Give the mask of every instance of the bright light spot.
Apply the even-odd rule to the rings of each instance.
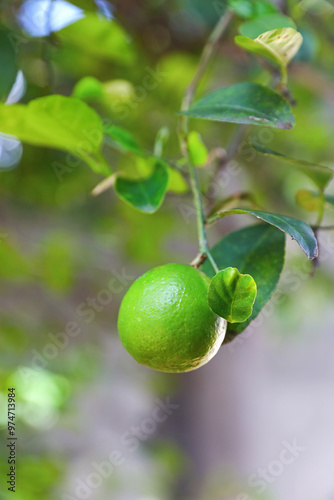
[[[32,427],[46,430],[52,428],[56,423],[59,417],[59,409],[63,404],[67,398],[69,393],[69,385],[68,381],[65,377],[51,373],[45,370],[36,370],[26,367],[21,367],[9,377],[8,384],[15,387],[20,399],[18,406],[18,416],[25,422]]]
[[[4,134],[0,134],[0,171],[12,170],[17,166],[21,159],[22,155],[23,149],[22,145],[20,141],[14,137]]]
[[[61,406],[67,397],[69,388],[67,379],[65,377],[43,370],[35,370],[27,367],[23,367],[14,373],[11,377],[11,383],[16,387],[18,392],[22,395],[22,399],[28,402],[46,406],[51,406],[56,407]]]
[[[31,36],[42,37],[50,35],[51,32],[57,31],[75,22],[84,17],[84,13],[83,10],[71,4],[64,0],[28,0],[20,7],[18,18],[21,25]]]
[[[12,104],[16,103],[22,98],[25,93],[26,89],[26,85],[24,77],[22,71],[19,71],[16,78],[15,82],[7,98],[6,103],[7,104]]]

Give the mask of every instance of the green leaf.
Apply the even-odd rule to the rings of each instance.
[[[314,163],[303,160],[292,158],[276,152],[256,144],[252,144],[252,147],[257,151],[265,155],[276,157],[292,165],[296,169],[302,172],[311,179],[314,183],[319,189],[323,189],[326,187],[333,177],[334,172],[330,168]]]
[[[206,164],[208,156],[208,151],[199,133],[195,131],[191,131],[188,135],[188,142],[187,140],[189,155],[193,165],[198,166],[202,166]]]
[[[208,222],[210,223],[220,218],[236,214],[250,214],[276,227],[290,235],[297,242],[308,258],[312,259],[318,256],[318,250],[317,241],[311,227],[305,222],[301,220],[278,214],[264,212],[256,210],[235,208],[237,209],[234,209],[219,213],[212,217]]]
[[[286,66],[298,51],[302,43],[303,39],[302,35],[293,28],[281,28],[269,31],[268,31],[260,35],[254,39],[244,36],[236,36],[235,41],[238,45],[249,51],[265,57],[273,61],[280,67],[285,80],[286,70]]]
[[[247,21],[240,25],[239,30],[241,34],[247,37],[254,39],[263,33],[269,31],[279,28],[292,28],[296,29],[296,25],[292,19],[279,13],[274,13],[272,14],[262,15],[251,20]]]
[[[133,207],[143,212],[150,213],[154,213],[159,208],[163,201],[168,186],[169,174],[164,162],[156,160],[154,170],[151,176],[148,178],[140,180],[133,180],[120,177],[117,177],[114,187],[117,194],[121,199]]]
[[[224,122],[261,125],[283,129],[288,129],[293,127],[294,123],[294,118],[289,105],[279,94],[268,88],[256,83],[244,82],[216,90],[195,103],[187,112],[180,113],[188,116]]]
[[[123,152],[127,152],[132,153],[138,155],[143,155],[144,152],[137,142],[132,133],[125,129],[118,126],[111,125],[106,126],[104,130],[107,135],[120,147]]]
[[[277,8],[271,3],[267,1],[241,0],[229,0],[229,7],[239,16],[246,19],[277,12]]]
[[[169,174],[168,191],[173,193],[182,194],[186,193],[187,192],[189,188],[187,183],[182,174],[177,170],[173,168],[166,164],[168,169]]]
[[[1,27],[0,34],[0,69],[1,67],[0,76],[0,99],[7,96],[11,89],[15,81],[18,69],[17,66],[17,60],[16,53],[13,46],[11,42],[10,33],[7,29]]]
[[[116,20],[110,20],[93,13],[86,13],[85,17],[66,27],[57,32],[57,36],[64,45],[71,45],[92,56],[108,60],[115,61],[121,64],[131,64],[134,60],[135,56],[133,48],[127,34]]]
[[[54,148],[70,152],[88,163],[98,173],[109,175],[110,171],[106,163],[101,159],[95,159],[92,155],[99,154],[103,139],[103,127],[102,120],[96,112],[79,99],[57,95],[52,95],[30,101],[27,105],[19,104],[8,105],[0,104],[0,132],[15,136],[23,142],[39,146]]]
[[[214,312],[231,323],[239,323],[245,321],[251,316],[257,292],[256,284],[252,276],[248,274],[242,274],[235,268],[230,267],[218,272],[212,279],[209,286],[208,299],[209,305]]]
[[[89,102],[93,102],[98,101],[104,97],[104,89],[103,85],[99,80],[95,78],[90,76],[86,76],[77,82],[73,90],[72,96]]]
[[[285,234],[281,231],[274,227],[266,224],[255,224],[230,233],[219,241],[212,249],[211,252],[219,268],[223,269],[227,267],[236,267],[242,273],[251,275],[255,280],[257,287],[257,294],[253,309],[252,315],[244,322],[239,324],[229,325],[228,329],[240,334],[248,325],[252,320],[256,318],[271,296],[276,288],[284,264],[285,246]],[[210,277],[214,277],[214,272],[207,260],[201,269]],[[230,340],[231,333],[226,340]]]

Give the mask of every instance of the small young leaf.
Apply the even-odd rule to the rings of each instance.
[[[255,83],[245,82],[216,90],[195,103],[187,112],[181,112],[181,114],[199,118],[224,122],[259,125],[284,129],[292,128],[294,124],[294,118],[289,104],[279,94],[268,88]]]
[[[159,208],[163,201],[168,186],[169,176],[168,170],[163,161],[156,160],[154,170],[152,174],[149,178],[138,180],[133,180],[120,177],[117,177],[114,187],[117,194],[121,199],[133,207],[143,212],[150,213],[154,213]]]
[[[216,273],[211,281],[208,296],[208,301],[211,308],[214,312],[231,323],[239,323],[248,319],[252,313],[253,306],[257,292],[256,284],[251,275],[239,273],[238,269],[230,267]]]
[[[142,149],[139,145],[136,140],[131,133],[127,130],[121,127],[112,125],[109,125],[104,128],[105,133],[125,152],[133,153],[139,155],[143,155],[144,153]]]
[[[220,270],[229,267],[236,267],[241,272],[253,276],[257,286],[257,296],[253,308],[253,313],[246,321],[238,324],[228,325],[229,334],[226,338],[226,342],[246,328],[252,320],[256,318],[271,296],[276,288],[284,264],[285,248],[285,234],[281,231],[273,226],[265,224],[255,224],[230,233],[224,237],[212,248],[211,252]],[[214,272],[207,260],[201,269],[210,277],[214,277]]]
[[[264,212],[256,210],[235,208],[231,210],[225,211],[217,214],[207,221],[210,223],[218,219],[229,215],[240,214],[250,214],[276,227],[290,235],[294,239],[295,239],[308,258],[312,259],[318,256],[318,247],[316,238],[310,226],[306,222],[286,216],[278,214]]]
[[[90,102],[94,102],[103,99],[104,95],[104,91],[103,84],[99,80],[95,78],[90,76],[86,76],[79,80],[73,89],[72,96],[76,98],[84,100]]]
[[[324,189],[328,184],[333,177],[334,173],[330,168],[314,163],[303,160],[292,158],[279,153],[273,151],[256,144],[251,144],[254,149],[262,154],[272,156],[282,160],[292,165],[296,169],[302,172],[312,180],[316,186],[320,189]]]
[[[11,89],[15,81],[18,69],[17,66],[17,58],[16,53],[13,46],[11,42],[11,34],[7,29],[1,28],[0,33],[0,65],[1,69],[0,74],[0,99],[7,96]]]
[[[279,13],[271,13],[273,14],[261,15],[248,21],[247,21],[240,25],[239,30],[242,35],[253,39],[265,32],[280,28],[291,28],[296,29],[296,25],[292,19]]]
[[[180,194],[183,194],[187,192],[189,188],[187,183],[182,174],[177,170],[173,168],[172,168],[168,165],[169,178],[168,189],[169,192]]]
[[[208,152],[206,147],[199,133],[195,131],[191,131],[188,135],[188,149],[191,161],[192,161],[193,165],[198,166],[202,166],[206,164],[208,156]]]
[[[247,50],[270,59],[280,67],[283,75],[285,76],[286,72],[286,66],[298,51],[302,43],[303,39],[302,35],[299,32],[292,28],[280,28],[263,33],[254,39],[244,36],[236,36],[235,41],[237,44]]]

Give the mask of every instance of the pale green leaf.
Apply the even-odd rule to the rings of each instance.
[[[57,38],[66,46],[76,46],[81,52],[85,52],[91,56],[113,61],[116,61],[121,64],[129,64],[133,62],[135,57],[133,46],[127,34],[121,26],[116,20],[111,20],[93,13],[86,13],[85,17],[66,27],[57,32]]]
[[[93,156],[99,154],[103,139],[103,127],[102,120],[96,112],[79,99],[57,95],[52,95],[30,101],[27,105],[19,104],[8,105],[0,104],[0,132],[15,136],[22,141],[33,145],[58,149],[69,152],[87,162],[93,169],[99,173],[108,175],[109,169],[104,160]]]
[[[276,63],[281,69],[284,74],[286,66],[298,51],[302,43],[303,39],[302,35],[299,32],[292,28],[280,28],[263,33],[254,39],[244,36],[236,36],[235,41],[238,45],[249,51],[265,57]]]

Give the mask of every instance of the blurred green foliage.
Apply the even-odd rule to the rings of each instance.
[[[8,386],[15,383],[18,395],[17,424],[20,430],[20,480],[16,500],[59,499],[58,487],[66,482],[66,456],[48,449],[46,440],[36,438],[58,426],[64,429],[75,428],[78,416],[71,404],[71,398],[79,397],[100,373],[104,336],[114,337],[117,309],[126,285],[99,314],[94,325],[85,325],[76,312],[78,305],[107,286],[108,278],[125,267],[129,275],[136,275],[150,267],[170,261],[190,262],[197,252],[195,218],[187,182],[180,174],[177,116],[184,90],[194,74],[200,52],[210,30],[226,7],[226,2],[206,2],[190,0],[105,2],[115,19],[108,19],[92,1],[84,0],[67,2],[85,10],[83,19],[42,36],[32,35],[27,29],[27,19],[22,19],[22,7],[26,4],[25,16],[38,14],[39,1],[1,1],[0,57],[1,61],[0,96],[3,101],[7,98],[18,66],[25,77],[17,106],[54,93],[77,97],[91,106],[114,131],[127,130],[133,135],[143,151],[153,153],[155,144],[163,157],[169,157],[179,169],[170,169],[168,191],[160,211],[150,216],[137,212],[117,198],[110,188],[96,198],[90,194],[102,177],[68,152],[24,145],[22,158],[9,166],[4,146],[0,148],[0,190],[1,202],[0,252],[1,302],[0,347],[0,427],[2,438],[6,435],[6,399]],[[290,131],[276,130],[269,134],[260,129],[250,129],[247,139],[276,151],[289,152],[289,156],[333,167],[333,117],[332,106],[334,66],[333,59],[333,15],[326,2],[315,2],[305,9],[299,0],[290,0],[289,11],[305,41],[289,71],[289,90],[298,103],[294,108],[296,127]],[[221,196],[228,197],[236,191],[251,190],[260,205],[294,215],[315,224],[317,215],[296,200],[297,190],[314,190],[312,182],[304,175],[268,156],[237,154],[236,159],[241,167],[241,174],[221,181]],[[267,84],[272,76],[259,60],[250,56],[233,42],[241,27],[263,15],[272,15],[276,8],[269,2],[231,1],[236,17],[227,37],[218,47],[218,55],[199,88],[198,94],[242,81]],[[146,448],[156,466],[156,484],[152,478],[152,493],[167,499],[184,462],[176,446],[164,442]],[[232,124],[196,121],[196,131],[202,136],[192,135],[192,153],[198,165],[206,164],[206,150],[226,147],[235,130]],[[65,324],[74,318],[82,328],[82,335],[72,339],[67,348],[38,371],[32,369],[32,360],[50,341],[49,333],[63,332]],[[151,169],[147,156],[134,160],[133,142],[122,135],[125,156],[104,144],[102,151],[113,170],[127,172]],[[279,308],[284,331],[293,331],[293,314],[288,314],[295,306],[293,294],[287,290],[287,299]],[[319,288],[320,299],[332,289],[334,277],[320,269],[314,283],[306,286]],[[0,447],[0,478],[7,473],[6,449]],[[170,129],[158,147],[155,138],[162,127]],[[199,173],[204,184],[210,181],[210,172],[204,167]],[[333,206],[329,208],[323,224],[333,224]],[[210,234],[213,243],[221,237],[222,225]],[[204,498],[216,498],[217,490],[213,487]],[[13,498],[5,489],[3,499]],[[334,195],[331,183],[326,193]],[[163,394],[171,389],[162,385]],[[114,378],[120,376],[115,367]],[[47,121],[43,126],[47,135]]]

